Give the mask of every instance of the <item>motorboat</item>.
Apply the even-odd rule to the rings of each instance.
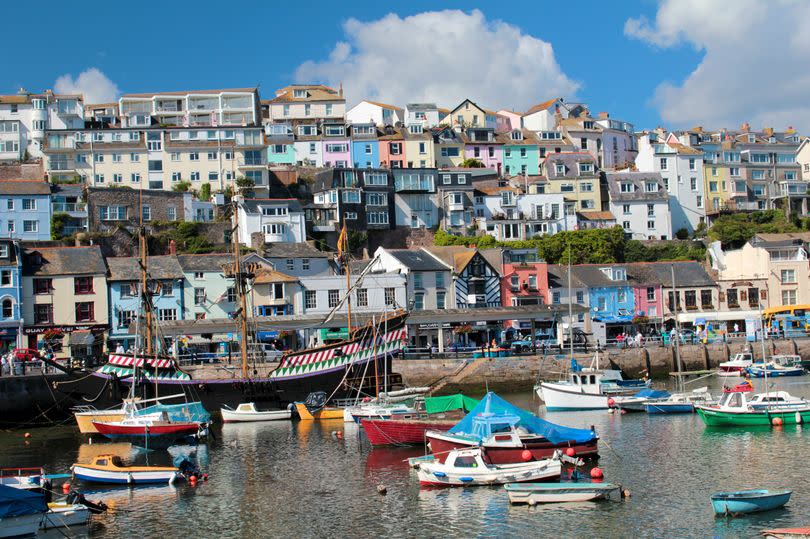
[[[128,417],[136,416],[159,421],[161,412],[165,412],[171,421],[195,421],[201,423],[209,423],[211,418],[209,414],[200,402],[187,402],[176,404],[165,403],[174,399],[185,398],[185,394],[181,393],[150,399],[126,398],[119,407],[99,410],[91,406],[78,406],[73,409],[76,422],[82,434],[95,434],[99,432],[92,422],[105,422],[112,423],[121,421]]]
[[[753,364],[753,354],[749,352],[738,352],[729,361],[720,363],[718,366],[717,376],[739,377],[743,375],[746,369]]]
[[[45,495],[41,493],[0,484],[0,538],[35,535],[39,529],[44,515],[49,511]]]
[[[676,393],[665,399],[647,402],[644,406],[645,410],[648,414],[669,414],[694,413],[696,404],[708,405],[716,402],[715,398],[709,393],[707,387],[701,387],[690,392]]]
[[[723,393],[718,405],[695,405],[696,411],[707,426],[761,426],[801,424],[810,421],[810,404],[783,391],[776,391],[754,395],[750,395],[745,391]]]
[[[594,430],[565,427],[540,418],[507,402],[490,391],[463,419],[447,431],[429,430],[425,433],[431,451],[441,462],[451,450],[475,447],[483,448],[490,463],[497,464],[524,462],[528,454],[530,459],[537,460],[551,458],[557,449],[573,451],[576,456],[589,458],[598,456],[598,437]]]
[[[363,418],[361,422],[368,439],[373,446],[392,445],[424,444],[426,440],[426,434],[427,430],[446,431],[453,427],[464,415],[475,407],[479,401],[463,395],[455,395],[436,397],[427,397],[420,403],[419,411],[412,413],[394,413],[387,419],[369,419]]]
[[[186,438],[201,434],[207,428],[204,424],[193,422],[171,422],[163,411],[158,420],[149,416],[145,417],[135,416],[116,422],[102,422],[94,421],[93,424],[100,434],[110,439],[128,441],[134,445],[147,448],[163,448],[168,447]]]
[[[655,390],[646,388],[634,394],[626,396],[616,396],[608,399],[608,407],[618,409],[627,412],[644,412],[647,404],[653,402],[665,400],[672,396],[668,391]]]
[[[71,466],[71,470],[76,478],[87,482],[130,485],[164,483],[172,484],[185,478],[179,467],[171,466],[127,466],[118,455],[99,455],[89,464],[81,464],[77,463]]]
[[[806,374],[805,368],[798,366],[785,366],[772,359],[771,361],[760,363],[754,363],[745,370],[749,375],[757,378],[774,377],[800,376]]]
[[[416,412],[416,408],[412,405],[405,403],[371,403],[363,403],[347,407],[343,409],[343,414],[344,422],[361,424],[361,420],[366,419],[388,419],[395,414],[407,414]]]
[[[228,407],[224,407],[220,410],[222,417],[224,423],[249,422],[258,422],[290,419],[292,412],[290,409],[280,410],[257,410],[255,404],[251,402],[249,403],[241,403],[234,410]]]
[[[613,483],[567,482],[559,483],[512,483],[504,485],[511,504],[527,504],[531,506],[541,503],[582,502],[606,499],[613,493],[621,491],[621,486]]]
[[[480,448],[468,448],[449,452],[444,462],[425,462],[418,464],[417,473],[421,485],[430,486],[472,486],[548,480],[558,480],[562,470],[562,464],[559,453],[555,454],[552,458],[535,461],[496,465],[486,462],[484,458],[484,450]]]
[[[608,369],[600,369],[597,353],[591,367],[581,367],[575,359],[571,359],[571,370],[566,379],[553,382],[544,381],[535,386],[536,393],[544,403],[548,411],[561,411],[607,409],[610,407],[609,400],[621,396],[629,396],[644,388],[648,388],[651,382],[647,380],[625,380],[620,370]]]
[[[69,503],[53,502],[48,504],[48,511],[42,518],[40,529],[69,528],[88,524],[93,513],[87,506],[81,504]]]
[[[773,491],[764,489],[758,490],[748,490],[716,493],[711,496],[711,502],[716,516],[732,516],[776,509],[784,506],[789,501],[792,491],[788,490]]]

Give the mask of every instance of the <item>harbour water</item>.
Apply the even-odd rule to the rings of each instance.
[[[810,425],[757,430],[707,429],[696,415],[671,416],[623,415],[597,411],[546,414],[551,421],[575,427],[595,426],[600,436],[600,465],[607,481],[619,483],[632,492],[629,499],[588,504],[511,507],[502,488],[423,490],[404,459],[424,452],[421,448],[372,449],[360,428],[338,422],[284,422],[217,426],[214,440],[194,448],[172,448],[172,453],[191,452],[211,479],[194,487],[189,485],[93,490],[81,484],[89,499],[103,499],[112,509],[87,528],[66,532],[71,537],[193,536],[200,537],[474,537],[756,537],[763,528],[810,525],[810,488],[804,466],[810,459]],[[172,455],[164,451],[147,454],[121,444],[85,443],[73,426],[32,429],[27,441],[20,430],[0,433],[0,466],[44,466],[49,473],[65,472],[76,459],[102,452],[115,452],[136,463],[169,464]],[[728,520],[714,518],[709,501],[712,492],[747,488],[789,488],[795,492],[784,510]],[[513,403],[542,414],[539,401],[529,393],[503,395]],[[795,395],[810,396],[810,382],[797,378],[777,384]],[[377,494],[378,484],[387,486],[387,495]],[[339,430],[346,431],[342,439],[332,433]],[[713,392],[720,386],[712,381]]]

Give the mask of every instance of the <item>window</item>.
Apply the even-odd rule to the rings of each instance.
[[[738,297],[738,293],[737,289],[733,288],[729,288],[726,293],[727,303],[729,307],[739,307]]]
[[[210,162],[211,161],[217,160],[218,153],[216,152],[218,151],[209,151],[207,154],[207,158]]]
[[[650,230],[654,230],[655,228],[655,221],[653,220],[648,220],[647,223],[647,229]]]
[[[104,183],[104,174],[95,174],[94,177],[94,181],[97,185],[98,184]]]
[[[203,272],[195,272],[194,275],[194,280],[204,280],[205,278],[205,276]]]
[[[426,150],[426,145],[424,142],[420,142],[418,147],[419,149],[419,154],[421,154],[423,155],[427,153]]]
[[[148,163],[148,170],[151,172],[161,172],[163,169],[162,164],[162,160],[149,160]]]
[[[78,277],[74,278],[74,293],[78,295],[83,294],[93,294],[93,278],[88,276],[83,277]]]
[[[780,273],[781,277],[781,281],[783,284],[788,283],[797,283],[795,271],[794,269],[782,269]]]
[[[729,170],[730,176],[735,177],[739,177],[740,175],[740,168],[736,167],[730,167]]]
[[[176,212],[176,207],[174,206],[167,206],[166,211],[167,220],[170,221],[174,221],[177,219]]]
[[[760,169],[755,169],[751,171],[751,178],[754,180],[764,180],[765,178],[765,171]]]
[[[366,194],[366,204],[372,206],[387,206],[387,193],[374,193],[370,192]]]
[[[655,292],[655,288],[653,287],[647,287],[646,292],[646,297],[647,301],[655,301],[656,297]]]
[[[629,204],[623,204],[622,207],[622,213],[625,215],[627,215],[631,214],[631,205]]]
[[[112,162],[115,163],[121,163],[122,161],[122,155],[117,153],[113,153],[112,156]]]
[[[696,207],[699,208],[703,208],[703,196],[698,195],[697,197],[696,195]]]
[[[395,293],[395,288],[384,288],[384,298],[386,306],[391,306],[396,304]]]
[[[226,296],[225,298],[226,302],[230,303],[234,303],[237,301],[237,297],[236,290],[234,287],[228,287],[226,290]]]
[[[136,317],[136,312],[133,310],[128,310],[124,311],[121,311],[118,317],[118,328],[129,328],[132,323]]]
[[[204,305],[206,301],[206,292],[204,288],[194,288],[194,305]]]
[[[423,276],[421,272],[414,272],[413,275],[413,285],[415,289],[422,289],[423,287]]]
[[[176,309],[158,309],[158,321],[172,321],[177,319],[176,313]]]
[[[796,179],[796,172],[794,171],[785,171],[784,175],[784,179],[790,181],[792,181]]]
[[[782,290],[782,305],[796,305],[796,295],[797,294],[796,290]]]
[[[749,306],[753,308],[759,308],[759,289],[755,288],[748,288],[748,296]]]
[[[445,309],[446,307],[446,293],[444,292],[437,292],[436,295],[437,309]]]
[[[373,185],[384,186],[388,184],[388,179],[386,173],[365,173],[365,185]]]
[[[48,278],[37,278],[33,280],[33,284],[34,294],[50,294],[52,290],[52,279]]]
[[[534,274],[530,274],[528,277],[528,288],[531,290],[537,290],[537,276]]]
[[[339,300],[339,290],[335,289],[329,289],[328,292],[328,308],[334,308],[338,306]]]
[[[357,213],[355,212],[345,212],[344,215],[344,219],[351,220],[356,220],[357,218]]]
[[[290,271],[294,270],[294,259],[290,258],[285,260],[285,264],[287,272],[288,271]]]
[[[193,181],[199,181],[200,179],[200,172],[198,171],[194,171],[190,173],[190,180]]]
[[[647,216],[649,217],[653,217],[655,213],[655,205],[653,204],[647,204]]]
[[[79,302],[75,304],[75,318],[76,322],[88,322],[94,320],[94,302]]]
[[[561,163],[559,163],[555,165],[555,171],[557,175],[564,175],[565,171],[565,165]]]
[[[151,207],[148,205],[143,205],[142,210],[142,219],[144,222],[151,221]]]
[[[436,272],[435,275],[435,284],[436,288],[444,288],[445,286],[445,276],[443,272]]]
[[[123,175],[121,174],[113,174],[113,183],[122,183],[123,181]]]
[[[213,171],[209,171],[208,176],[208,180],[214,182],[218,180],[218,172]]]
[[[459,147],[441,147],[441,157],[459,157]],[[392,149],[393,151],[393,144]]]
[[[631,225],[630,221],[623,221],[622,226],[624,230],[629,230],[631,229]]]
[[[103,163],[104,161],[104,155],[102,154],[95,154],[93,155],[94,159],[94,162],[97,163]]]
[[[696,167],[696,159],[694,158],[689,158],[688,163],[689,169],[690,171],[694,171],[697,170]]]
[[[697,191],[697,180],[695,177],[691,177],[690,180],[690,187],[692,191]]]
[[[11,270],[2,270],[0,273],[0,286],[5,287],[9,287],[13,285],[12,273]]]
[[[705,309],[713,307],[712,290],[701,290],[700,295],[701,293],[701,307]]]
[[[356,303],[358,307],[368,307],[368,290],[365,288],[358,288],[356,291]]]
[[[588,139],[586,138],[581,138],[580,141],[580,149],[587,150],[588,148],[588,143],[587,145]]]
[[[310,259],[308,258],[303,258],[301,259],[302,265],[302,269],[305,270],[309,270],[310,268]]]
[[[554,291],[552,294],[552,303],[555,304],[560,304],[560,292],[558,291]]]
[[[359,204],[361,202],[360,197],[360,191],[356,190],[344,190],[342,193],[342,199],[343,203],[355,203]]]
[[[668,159],[666,158],[660,158],[659,162],[659,166],[660,170],[668,170]]]
[[[317,309],[317,292],[313,290],[305,290],[305,309]]]
[[[413,308],[416,310],[420,310],[424,309],[424,294],[422,293],[417,293],[415,294],[414,295],[414,303]]]
[[[38,232],[38,221],[32,220],[23,220],[23,233],[34,233]]]
[[[130,161],[134,163],[140,161],[140,155],[136,153],[131,153],[130,156]]]
[[[305,116],[310,116],[311,114],[311,105],[309,104],[305,104],[305,110],[304,112]]]
[[[53,324],[53,308],[52,304],[35,304],[34,307],[34,324]]]
[[[7,231],[10,233],[14,233],[15,231],[15,223],[13,220],[9,220],[7,223]]]
[[[36,210],[36,199],[24,198],[22,201],[22,209],[25,211],[31,211]]]

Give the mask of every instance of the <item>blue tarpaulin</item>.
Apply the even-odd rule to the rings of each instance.
[[[467,435],[476,438],[480,441],[495,432],[509,431],[512,426],[522,427],[531,433],[542,436],[555,444],[570,441],[578,443],[585,443],[596,439],[596,434],[591,430],[574,428],[561,426],[539,418],[530,413],[507,402],[491,391],[459,423],[449,430],[450,433]]]
[[[670,397],[670,393],[662,390],[644,389],[635,394],[636,397],[639,397],[651,399],[661,399]]]
[[[212,419],[209,413],[200,402],[192,402],[190,403],[169,405],[165,404],[156,404],[139,410],[137,415],[145,415],[160,412],[166,412],[170,420],[177,422],[190,422],[208,423]]]
[[[44,494],[15,488],[0,484],[0,519],[4,518],[28,515],[48,512],[48,508]]]

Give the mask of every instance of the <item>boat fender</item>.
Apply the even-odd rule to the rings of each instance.
[[[65,482],[64,484],[63,482],[62,488],[63,494],[67,494],[69,493],[71,489],[71,485],[69,482]]]
[[[603,471],[598,467],[594,467],[590,472],[590,477],[593,479],[602,479],[604,476]]]
[[[783,425],[783,421],[781,417],[774,417],[772,420],[772,425],[775,426],[781,426]]]
[[[469,482],[473,481],[473,478],[471,477],[466,476],[462,477],[459,477],[459,480],[463,482]]]
[[[625,490],[621,490],[621,496],[624,498],[629,498],[631,497],[631,493],[629,489],[623,489]]]
[[[438,471],[434,471],[433,474],[434,476],[439,477],[446,477],[446,475],[444,472]]]
[[[523,450],[521,454],[521,458],[524,462],[528,462],[532,460],[532,455],[531,451],[527,450]]]
[[[127,483],[130,484],[133,482],[133,477],[131,473],[128,473],[127,476]]]
[[[795,419],[797,424],[802,424],[803,420],[801,415],[800,412],[797,411],[795,414]]]

